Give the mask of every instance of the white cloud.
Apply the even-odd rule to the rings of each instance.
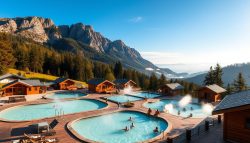
[[[144,17],[139,16],[129,19],[129,22],[136,23],[140,22],[144,19],[142,18]]]

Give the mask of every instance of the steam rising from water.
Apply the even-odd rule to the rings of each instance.
[[[164,110],[166,112],[171,113],[172,112],[174,107],[173,108],[173,104],[166,104]]]
[[[132,94],[132,88],[129,84],[125,89],[124,87],[124,94]]]
[[[203,105],[202,106],[202,111],[205,113],[210,115],[212,112],[214,108],[214,106],[212,104],[208,103]]]
[[[192,99],[193,98],[189,95],[184,96],[179,102],[179,106],[181,107],[184,107],[190,103]]]

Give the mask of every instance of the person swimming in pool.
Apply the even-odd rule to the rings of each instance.
[[[135,127],[133,122],[130,126],[130,130],[131,129],[134,127]]]
[[[186,112],[186,108],[183,108],[183,112]]]
[[[128,120],[128,121],[132,121],[133,120],[131,116],[130,116]]]
[[[157,126],[154,130],[153,129],[154,133],[158,133],[159,131],[158,127]]]
[[[193,117],[193,115],[194,114],[190,113],[189,117]]]
[[[177,114],[180,115],[180,111],[179,109]]]
[[[127,126],[123,129],[121,130],[124,130],[125,132],[129,131],[129,129]]]

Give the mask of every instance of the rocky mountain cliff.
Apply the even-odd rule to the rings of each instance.
[[[63,50],[74,51],[79,50],[83,51],[84,55],[89,58],[106,63],[115,62],[119,60],[125,65],[125,67],[133,68],[137,70],[149,73],[152,72],[144,69],[148,68],[157,69],[155,65],[148,61],[142,58],[139,52],[134,49],[127,46],[124,42],[120,40],[112,41],[106,38],[99,33],[93,30],[92,26],[79,23],[74,24],[70,25],[62,25],[56,26],[52,20],[47,18],[35,17],[26,17],[22,18],[18,17],[19,18],[0,18],[0,32],[5,32],[23,36],[31,39],[42,44],[47,44],[53,47],[58,50]],[[163,72],[167,75],[168,73]],[[173,74],[174,72],[170,73]]]

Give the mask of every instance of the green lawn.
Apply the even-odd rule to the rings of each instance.
[[[8,69],[7,73],[18,74],[20,74],[25,77],[31,79],[39,79],[43,81],[52,81],[58,78],[59,77],[51,75],[38,73],[32,72],[27,72],[19,70],[13,69]],[[85,82],[73,80],[77,83],[79,83],[86,87],[87,87],[87,83]],[[1,84],[0,87],[2,86]]]

